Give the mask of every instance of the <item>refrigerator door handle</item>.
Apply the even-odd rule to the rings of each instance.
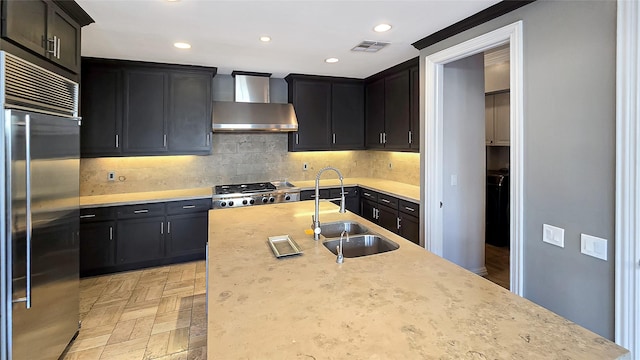
[[[13,301],[14,303],[25,302],[26,309],[31,309],[31,281],[32,273],[31,269],[32,257],[32,236],[33,228],[32,223],[31,184],[31,134],[30,117],[27,113],[25,116],[25,170],[26,186],[25,190],[26,210],[25,218],[26,226],[26,272],[25,280],[26,282],[25,297],[16,299]]]

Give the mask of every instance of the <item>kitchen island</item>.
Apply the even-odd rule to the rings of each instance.
[[[321,202],[320,221],[355,220],[377,233],[399,244],[401,248],[390,252],[358,258],[346,258],[343,264],[337,264],[335,256],[304,230],[310,227],[314,206],[312,200],[293,203],[209,211],[208,325],[207,344],[208,359],[541,359],[629,359],[629,352],[613,343],[549,311],[443,259],[404,239],[351,213],[340,214],[334,204]],[[302,255],[276,259],[267,243],[267,237],[286,234],[294,239],[304,251]]]

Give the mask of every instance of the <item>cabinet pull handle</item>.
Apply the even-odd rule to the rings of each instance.
[[[337,134],[333,133],[333,144],[337,143],[336,142],[336,135]]]
[[[165,234],[164,233],[164,222],[161,222],[161,235]]]
[[[382,133],[379,133],[379,143],[382,144],[383,143],[382,140],[383,142],[382,137]]]
[[[382,198],[380,200],[385,203],[390,203],[390,201],[386,199]]]
[[[383,135],[383,144],[386,144],[386,132],[384,132]]]
[[[408,134],[408,143],[411,144],[412,144],[412,131],[409,131]]]
[[[47,53],[49,53],[53,55],[53,57],[56,57],[57,53],[56,47],[58,43],[58,39],[57,36],[53,36],[53,38],[52,39],[48,39],[49,47],[50,49],[47,50]]]
[[[185,205],[181,207],[184,209],[191,209],[197,207],[194,205]]]
[[[142,210],[135,210],[134,213],[135,214],[148,213],[149,210],[148,209],[144,209]]]
[[[118,148],[119,146],[119,136],[117,133],[115,136],[115,147]]]
[[[171,225],[170,221],[168,221],[167,232],[167,234],[170,234],[171,231],[170,227]]]
[[[81,215],[80,217],[81,219],[88,218],[92,218],[96,216],[95,214],[84,214],[86,215]]]
[[[397,229],[399,230],[401,227],[401,218],[399,217],[397,217]]]
[[[297,132],[295,135],[295,143],[298,144],[299,144],[299,135]]]
[[[61,38],[57,38],[57,42],[56,49],[57,54],[56,55],[57,59],[60,59],[61,40]]]
[[[113,239],[113,228],[114,227],[110,226],[109,231],[109,238],[111,242]]]
[[[369,197],[371,197],[371,194],[366,192],[363,192],[363,195]]]
[[[166,149],[167,145],[167,136],[165,133],[163,136],[163,147],[165,147]]]
[[[405,209],[412,212],[416,212],[414,211],[416,210],[410,207],[406,207],[405,205]]]

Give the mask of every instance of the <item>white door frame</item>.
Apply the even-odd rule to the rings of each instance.
[[[523,39],[522,20],[456,45],[426,57],[425,66],[425,116],[424,131],[426,144],[421,157],[421,167],[424,171],[422,188],[423,198],[422,211],[425,215],[423,229],[426,249],[440,256],[443,256],[443,212],[442,208],[444,179],[443,174],[443,77],[445,64],[479,53],[500,45],[510,43],[510,154],[511,158],[510,177],[510,236],[511,240],[510,263],[510,288],[513,293],[523,296],[523,142]]]
[[[640,358],[640,273],[640,196],[640,43],[640,6],[637,1],[617,0],[617,21],[616,88],[616,169],[615,266],[615,342],[630,350],[633,358]]]

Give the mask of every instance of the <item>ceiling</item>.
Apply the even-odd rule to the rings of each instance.
[[[358,1],[300,0],[296,1],[192,0],[169,1],[163,0],[75,0],[96,21],[82,29],[82,56],[210,66],[217,67],[219,73],[228,74],[233,70],[273,73],[273,77],[283,77],[290,73],[296,73],[363,78],[419,55],[412,43],[494,4],[500,0],[468,0]],[[384,41],[392,43],[376,53],[354,52],[349,50],[364,40]],[[384,33],[375,33],[372,28],[379,23],[390,23],[393,29]],[[174,47],[173,42],[186,42],[192,44],[192,49],[182,50]],[[264,43],[258,39],[263,35],[271,36],[272,42]],[[335,56],[340,61],[329,65],[324,59]]]

